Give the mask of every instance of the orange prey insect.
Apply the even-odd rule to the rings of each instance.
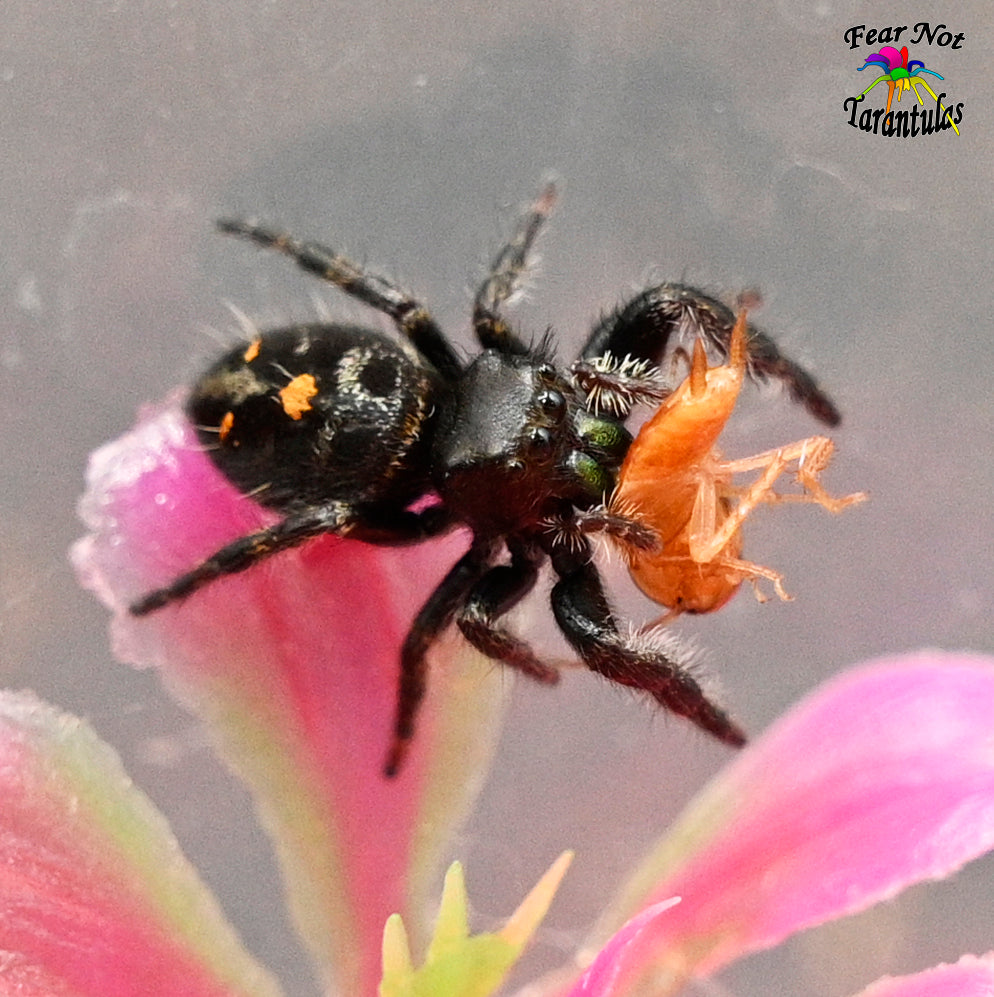
[[[741,528],[759,503],[814,502],[835,513],[868,497],[862,492],[836,498],[827,494],[818,477],[831,460],[835,445],[826,437],[816,436],[741,460],[725,461],[715,448],[716,441],[731,415],[743,383],[747,365],[746,318],[744,310],[739,313],[731,337],[727,365],[710,367],[701,340],[695,342],[688,376],[641,429],[622,464],[617,486],[609,502],[609,512],[636,520],[657,532],[660,545],[653,550],[624,546],[632,577],[645,594],[670,610],[664,621],[685,612],[706,613],[723,607],[746,578],[754,584],[759,601],[764,601],[757,582],[765,577],[782,599],[789,599],[778,571],[740,558],[742,546]],[[773,490],[778,478],[791,469],[804,493],[780,494]],[[733,475],[760,470],[760,476],[746,486],[733,485]]]

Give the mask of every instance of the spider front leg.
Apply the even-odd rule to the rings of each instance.
[[[710,701],[690,673],[687,663],[679,660],[672,648],[661,646],[656,635],[624,637],[619,633],[596,569],[590,559],[589,544],[584,540],[583,549],[558,548],[552,552],[553,567],[561,578],[552,591],[552,608],[560,629],[588,667],[614,682],[646,692],[670,711],[686,718],[722,742],[738,748],[746,742],[745,734],[722,710]]]
[[[542,226],[552,211],[557,197],[555,185],[551,181],[546,183],[529,209],[520,219],[514,233],[493,261],[488,275],[476,294],[473,313],[473,324],[479,343],[486,349],[494,349],[507,354],[526,355],[531,349],[519,339],[499,314],[500,305],[507,301],[519,288],[528,264],[528,256]]]
[[[627,515],[622,511],[609,508],[602,503],[582,511],[572,511],[567,515],[551,517],[544,521],[543,526],[552,543],[582,550],[584,534],[602,534],[611,538],[624,549],[633,549],[637,551],[657,551],[661,545],[658,533],[638,516]]]
[[[658,365],[676,339],[676,346],[688,338],[700,339],[717,347],[726,357],[736,314],[721,302],[691,287],[675,283],[665,283],[646,290],[601,320],[591,333],[581,353],[585,361],[605,354]],[[804,405],[815,418],[829,426],[838,425],[841,419],[838,409],[809,372],[782,352],[774,340],[750,324],[747,328],[748,368],[751,376],[762,379],[773,378],[782,382],[794,400]]]
[[[672,388],[664,379],[659,369],[648,361],[634,359],[630,356],[618,357],[610,353],[578,360],[571,365],[569,373],[572,380],[585,394],[587,407],[596,414],[605,414],[624,420],[635,406],[658,404],[671,393]]]
[[[300,240],[286,233],[273,230],[247,220],[223,219],[216,222],[219,231],[252,241],[262,247],[276,250],[290,257],[300,268],[333,284],[349,295],[388,315],[416,348],[445,378],[454,378],[462,366],[445,337],[425,306],[386,278],[369,272],[345,256],[322,244]]]

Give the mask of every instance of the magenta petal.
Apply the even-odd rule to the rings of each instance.
[[[393,782],[382,777],[394,711],[400,644],[420,604],[466,545],[459,535],[409,549],[382,548],[326,537],[272,558],[246,572],[217,581],[184,601],[140,620],[126,614],[127,602],[177,576],[229,541],[273,520],[273,515],[235,491],[204,454],[177,403],[144,416],[134,431],[93,454],[81,514],[91,532],[73,550],[79,576],[116,612],[112,627],[116,654],[131,663],[156,666],[179,697],[210,724],[226,757],[253,789],[263,820],[276,842],[298,926],[327,976],[333,972],[344,993],[376,993],[383,922],[396,910],[415,928],[420,924],[421,897],[441,844],[472,798],[493,744],[500,703],[500,677],[451,637],[436,649],[428,697],[405,771]]]
[[[994,953],[989,953],[983,957],[965,956],[953,965],[943,964],[917,974],[900,977],[885,977],[861,992],[857,997],[989,997],[994,991]]]
[[[81,721],[53,710],[30,695],[1,692],[0,697],[0,995],[74,995],[78,997],[134,997],[139,994],[175,997],[277,997],[279,989],[269,975],[245,952],[158,813],[130,783],[114,753]]]
[[[746,952],[772,946],[793,932],[865,908],[921,880],[945,877],[994,845],[994,659],[930,652],[876,662],[835,679],[804,701],[736,760],[698,797],[648,859],[613,912],[613,919],[672,896],[681,896],[681,904],[626,949],[625,985],[651,969],[659,975],[658,992],[664,993],[691,975],[707,974]]]

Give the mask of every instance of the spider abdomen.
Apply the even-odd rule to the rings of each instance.
[[[430,369],[413,361],[401,346],[372,330],[342,324],[302,324],[271,331],[224,354],[194,385],[186,408],[217,467],[242,491],[253,495],[260,503],[281,510],[340,499],[371,504],[416,495],[424,489],[423,461],[415,459],[423,447],[436,386]]]

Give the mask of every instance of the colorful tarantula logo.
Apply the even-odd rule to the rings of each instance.
[[[939,74],[926,68],[922,60],[910,60],[907,46],[902,47],[900,51],[891,46],[885,46],[866,58],[864,65],[857,69],[861,71],[872,66],[883,71],[859,96],[857,100],[862,100],[871,89],[881,82],[885,82],[889,89],[886,108],[888,113],[896,90],[899,103],[903,91],[913,89],[920,103],[924,106],[924,101],[918,89],[922,85],[935,100],[937,105],[942,110],[939,99],[924,79],[918,78],[921,73],[927,73],[941,80],[945,79]],[[952,119],[950,112],[946,110],[945,117],[958,135],[959,131]]]

